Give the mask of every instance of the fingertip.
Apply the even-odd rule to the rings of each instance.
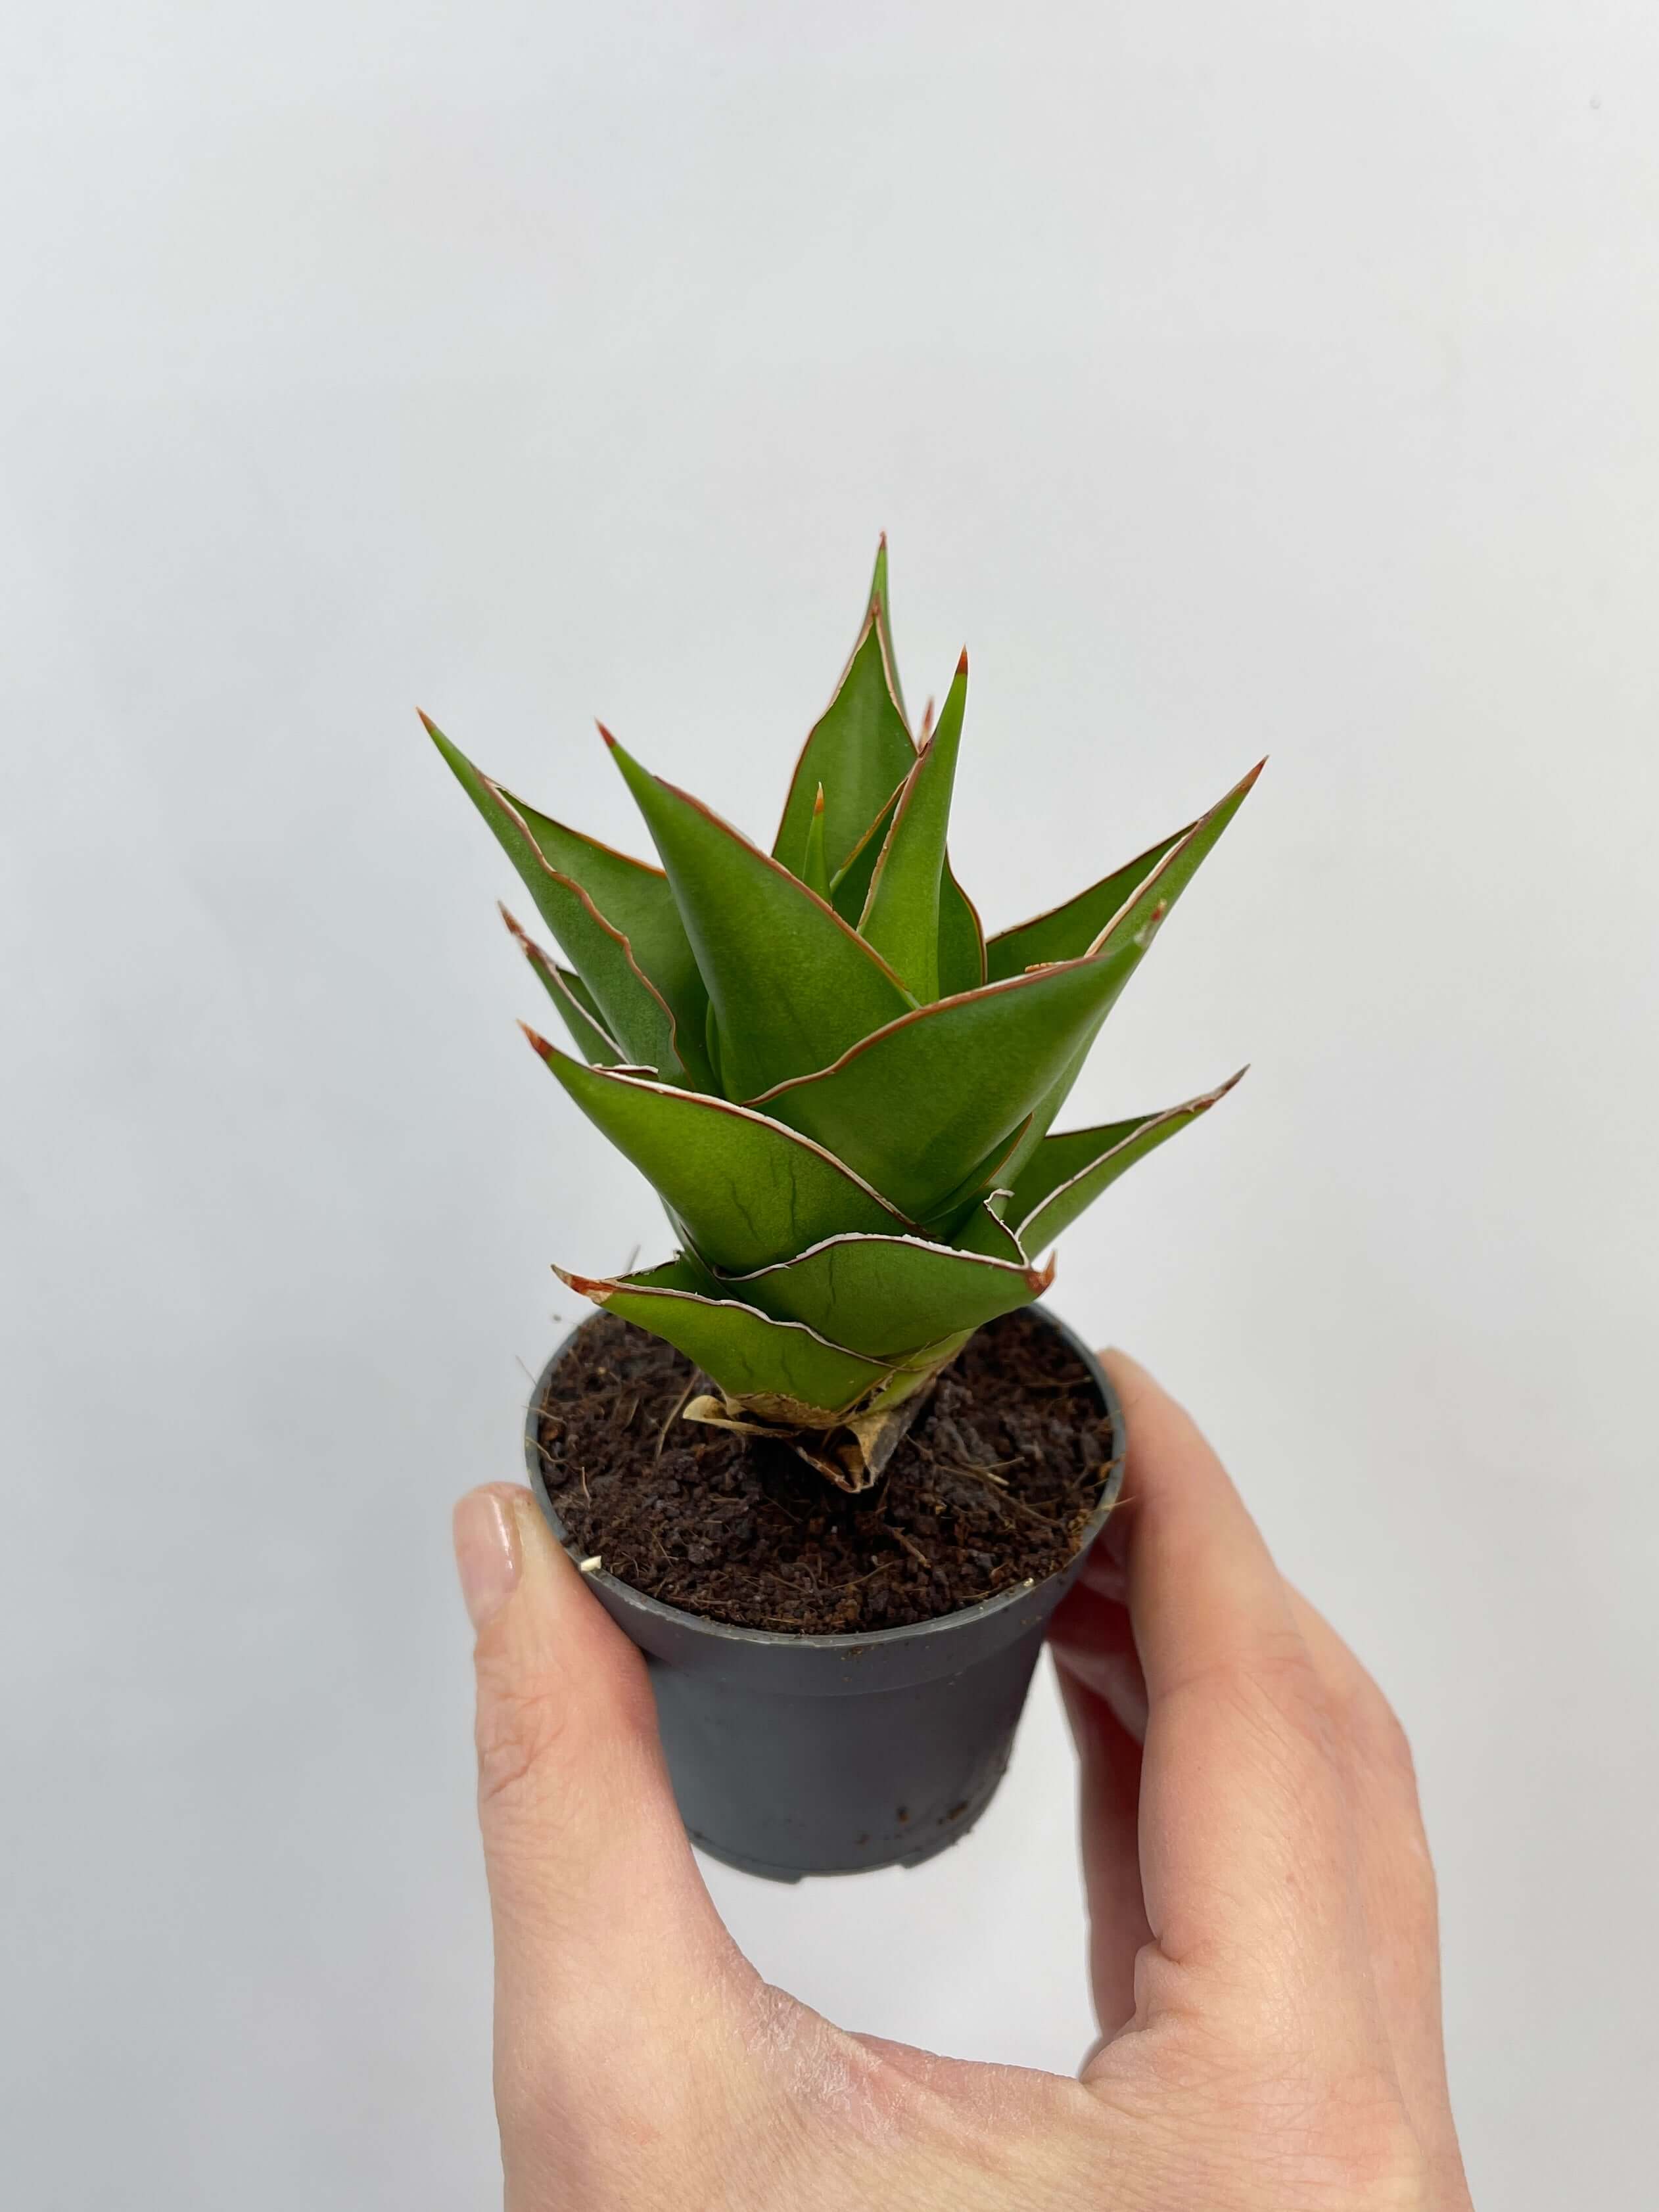
[[[556,1534],[536,1495],[526,1486],[503,1484],[491,1486],[501,1498],[513,1522],[520,1560],[523,1603],[514,1605],[507,1624],[512,1639],[522,1655],[581,1674],[596,1692],[600,1682],[612,1693],[634,1688],[635,1676],[643,1677],[643,1662],[636,1648],[600,1603],[585,1576]]]
[[[509,1832],[514,1855],[550,1804],[567,1799],[574,1788],[592,1806],[611,1800],[612,1831],[638,1816],[652,1797],[667,1795],[657,1741],[655,1705],[641,1654],[605,1611],[557,1540],[532,1492],[500,1483],[470,1494],[458,1514],[458,1558],[477,1632],[475,1649],[481,1806],[486,1810],[486,1854]],[[572,1831],[564,1838],[567,1849],[600,1847]]]
[[[1167,1395],[1151,1371],[1132,1354],[1119,1346],[1109,1346],[1100,1352],[1099,1357],[1120,1396],[1125,1399],[1138,1398],[1152,1394]]]
[[[1145,1491],[1147,1474],[1158,1465],[1196,1453],[1220,1469],[1213,1450],[1186,1404],[1133,1356],[1115,1346],[1100,1354],[1124,1410],[1128,1460],[1122,1504],[1131,1503]]]
[[[477,1486],[457,1501],[452,1514],[452,1540],[464,1603],[474,1632],[481,1634],[499,1614],[519,1584],[522,1568],[523,1546],[520,1525],[513,1501],[514,1485],[495,1483]]]

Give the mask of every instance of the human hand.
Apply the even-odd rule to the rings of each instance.
[[[945,2058],[840,2029],[761,1979],[720,1923],[684,1833],[663,1765],[645,1665],[553,1540],[529,1491],[501,1484],[470,1493],[457,1508],[456,1546],[477,1641],[480,1805],[495,1942],[495,2087],[509,2212],[1457,2212],[1468,2206],[1442,2062],[1435,1893],[1405,1737],[1376,1686],[1334,1632],[1283,1581],[1224,1471],[1189,1419],[1133,1361],[1111,1356],[1131,1442],[1124,1494],[1051,1637],[1080,1758],[1091,1973],[1102,2038],[1077,2079]]]

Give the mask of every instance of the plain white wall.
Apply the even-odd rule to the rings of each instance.
[[[532,989],[491,910],[509,874],[417,730],[417,701],[490,767],[574,820],[639,842],[589,716],[758,832],[850,641],[878,526],[892,533],[898,643],[912,693],[941,686],[964,638],[975,671],[956,849],[993,925],[1050,902],[1187,817],[1266,750],[1271,769],[1109,1027],[1076,1104],[1079,1121],[1164,1103],[1254,1061],[1226,1108],[1124,1184],[1065,1241],[1057,1305],[1159,1367],[1211,1426],[1285,1561],[1373,1662],[1413,1730],[1443,1882],[1453,2077],[1477,2199],[1516,2212],[1651,2202],[1656,1937],[1656,927],[1659,16],[1620,0],[967,6],[290,1],[283,9],[25,3],[9,16],[1,90],[6,1072],[0,1179],[8,1516],[0,1576],[4,1695],[3,2163],[20,2209],[443,2208],[490,2201],[486,1923],[471,1819],[466,1643],[446,1550],[451,1495],[515,1468],[519,1404],[564,1310],[548,1261],[605,1267],[664,1243],[652,1196],[556,1095],[512,1027]],[[767,1973],[855,2026],[1069,2069],[1088,2040],[1066,1747],[1045,1679],[1000,1802],[969,1843],[924,1872],[785,1891],[714,1870],[718,1897]]]

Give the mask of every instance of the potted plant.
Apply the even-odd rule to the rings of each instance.
[[[551,1525],[612,1616],[649,1657],[676,1795],[695,1840],[727,1862],[779,1878],[920,1862],[965,1832],[1000,1780],[1045,1626],[1115,1498],[1124,1455],[1121,1415],[1094,1356],[1042,1307],[1054,1241],[1118,1175],[1202,1115],[1231,1085],[1164,1111],[1057,1135],[1050,1128],[1106,1016],[1172,906],[1243,800],[1258,768],[1203,816],[1066,902],[988,939],[951,867],[945,836],[969,684],[964,653],[939,714],[911,737],[891,649],[884,540],[860,633],[832,700],[804,744],[770,855],[602,734],[644,817],[662,866],[648,867],[539,812],[480,772],[428,720],[428,732],[515,866],[568,966],[502,915],[574,1041],[575,1054],[526,1030],[562,1089],[661,1194],[679,1249],[665,1264],[611,1278],[556,1271],[600,1310],[556,1349],[532,1396],[526,1440],[532,1479]]]

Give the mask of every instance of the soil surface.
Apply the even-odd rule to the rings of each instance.
[[[679,1419],[694,1371],[683,1354],[624,1320],[601,1313],[587,1322],[555,1372],[543,1404],[539,1436],[550,1496],[577,1550],[635,1589],[684,1609],[732,1624],[799,1633],[851,1633],[907,1626],[955,1611],[1023,1581],[1043,1578],[1069,1560],[1104,1481],[1111,1432],[1086,1370],[1061,1339],[1025,1311],[988,1323],[963,1348],[872,1491],[844,1494],[784,1445]]]

